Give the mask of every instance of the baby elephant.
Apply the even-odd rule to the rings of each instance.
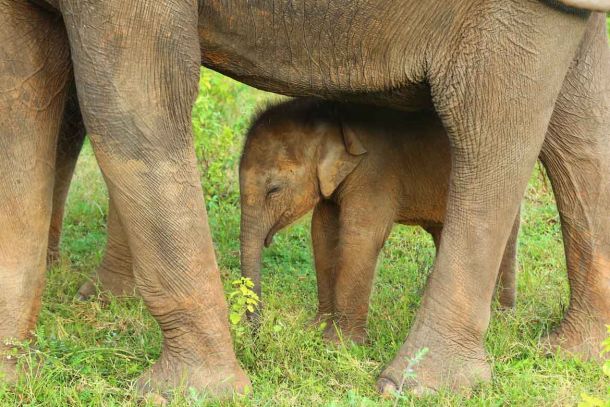
[[[260,296],[260,262],[263,245],[268,246],[276,233],[313,209],[312,234],[319,302],[317,321],[329,319],[341,329],[344,337],[359,342],[365,341],[369,299],[378,255],[394,223],[421,226],[431,234],[437,249],[439,247],[450,178],[451,162],[449,142],[440,120],[431,112],[413,114],[365,105],[337,103],[310,98],[299,98],[269,107],[256,118],[248,132],[240,165],[242,274],[255,282],[255,289]],[[519,227],[518,213],[500,266],[499,283],[499,303],[505,307],[514,307],[515,297],[516,239]],[[329,323],[324,337],[331,340],[337,339],[333,324]]]

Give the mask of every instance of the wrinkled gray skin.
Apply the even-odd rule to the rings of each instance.
[[[195,97],[200,63],[262,89],[293,95],[316,95],[333,99],[360,100],[404,110],[435,108],[448,132],[453,163],[442,242],[420,307],[406,341],[378,381],[379,390],[388,393],[397,389],[409,357],[424,346],[431,352],[416,368],[417,379],[404,387],[416,392],[443,387],[457,389],[491,378],[483,343],[497,271],[517,208],[547,131],[556,135],[557,145],[543,150],[561,213],[571,292],[570,305],[563,322],[547,340],[551,344],[589,357],[596,354],[610,316],[610,231],[609,61],[603,15],[565,9],[553,0],[457,0],[441,2],[401,1],[208,1],[35,0],[0,0],[0,111],[4,113],[0,137],[0,280],[0,338],[27,338],[39,312],[52,203],[55,152],[70,81],[75,80],[82,115],[130,249],[137,289],[163,331],[164,343],[160,359],[137,383],[141,392],[160,391],[183,384],[221,397],[250,385],[231,348],[226,307],[215,259],[193,153],[190,114]],[[12,360],[1,359],[0,369],[12,377],[16,372]]]
[[[368,339],[366,329],[370,296],[378,256],[394,223],[420,226],[430,233],[437,249],[440,245],[451,167],[450,149],[445,130],[433,112],[420,112],[409,115],[404,112],[375,106],[330,102],[312,98],[298,98],[271,106],[257,116],[248,131],[239,171],[242,208],[241,227],[242,263],[260,267],[242,267],[242,275],[254,281],[254,291],[261,297],[260,258],[261,242],[268,246],[276,233],[313,209],[311,232],[317,279],[319,305],[314,323],[329,322],[324,333],[326,339],[338,342],[337,328],[341,330],[343,338],[362,343]],[[516,246],[520,219],[518,213],[501,262],[498,280],[498,299],[501,307],[512,308],[515,302]],[[259,252],[252,252],[251,247],[259,248]],[[256,320],[258,312],[249,316]],[[248,258],[248,252],[256,261]]]

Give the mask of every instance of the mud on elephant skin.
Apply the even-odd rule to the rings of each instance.
[[[449,141],[441,122],[433,112],[420,112],[412,114],[375,106],[329,102],[313,98],[298,98],[269,107],[255,118],[247,134],[240,166],[242,275],[251,278],[255,285],[254,289],[261,299],[260,269],[262,248],[270,244],[274,234],[314,209],[312,221],[312,235],[318,290],[319,307],[315,321],[329,320],[325,335],[328,339],[337,340],[335,327],[340,328],[345,338],[365,342],[369,301],[378,255],[394,223],[421,226],[432,235],[436,248],[440,246],[442,226],[445,213],[451,168]],[[500,305],[513,308],[515,299],[516,241],[519,228],[518,214],[499,271],[498,293]]]
[[[610,321],[608,274],[609,185],[608,94],[608,48],[603,16],[559,7],[556,0],[459,0],[444,2],[396,1],[307,1],[302,8],[292,1],[226,2],[128,2],[117,0],[35,0],[48,6],[43,9],[28,0],[0,0],[0,86],[0,110],[11,113],[0,132],[0,172],[4,188],[0,188],[0,279],[10,286],[11,298],[0,295],[0,338],[25,338],[37,320],[51,212],[54,153],[71,71],[75,78],[82,115],[132,253],[136,286],[164,333],[164,349],[159,363],[142,378],[152,384],[143,389],[161,389],[176,386],[184,372],[193,380],[186,384],[219,395],[242,389],[249,384],[232,351],[226,311],[195,164],[190,117],[200,63],[262,89],[297,96],[315,95],[334,99],[362,101],[399,109],[435,108],[449,134],[453,164],[442,240],[432,273],[409,335],[397,356],[382,373],[378,386],[385,392],[396,388],[409,357],[426,345],[431,355],[416,367],[417,381],[411,388],[466,387],[491,376],[483,344],[499,265],[525,186],[548,129],[558,134],[557,155],[547,154],[547,167],[559,200],[572,296],[569,310],[552,341],[577,352],[592,353],[592,344],[604,335],[603,324]],[[34,165],[24,165],[25,150]],[[571,4],[591,5],[582,0],[570,0]]]

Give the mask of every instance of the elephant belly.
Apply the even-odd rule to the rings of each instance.
[[[51,11],[58,12],[59,10],[59,0],[29,0],[31,4],[32,3],[42,7],[48,10],[53,10]]]

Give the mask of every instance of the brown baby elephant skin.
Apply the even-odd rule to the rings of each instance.
[[[565,7],[555,0],[458,0],[435,2],[409,0],[317,1],[195,1],[47,0],[35,0],[0,0],[0,107],[5,125],[0,128],[0,280],[0,338],[26,338],[37,319],[43,280],[52,201],[56,141],[73,70],[82,115],[129,246],[137,289],[163,332],[164,344],[160,360],[139,381],[141,391],[163,391],[188,378],[186,385],[217,396],[227,396],[250,385],[232,350],[227,320],[227,310],[212,245],[194,154],[190,116],[197,89],[200,63],[262,89],[295,96],[312,96],[370,103],[401,110],[433,109],[439,116],[450,139],[452,166],[440,247],[417,314],[403,346],[381,374],[378,385],[382,392],[396,391],[408,361],[423,346],[431,350],[415,370],[417,380],[406,384],[404,390],[472,387],[477,381],[491,378],[484,343],[498,271],[527,181],[549,130],[560,136],[546,157],[561,213],[571,291],[569,311],[549,343],[577,353],[592,354],[604,323],[610,322],[609,252],[608,123],[608,49],[603,16]],[[299,192],[302,200],[317,192]],[[3,371],[13,366],[2,360]],[[572,4],[594,5],[575,0]]]
[[[438,116],[430,112],[412,114],[368,105],[342,104],[310,98],[301,98],[271,106],[255,119],[248,133],[240,167],[240,182],[242,198],[242,231],[243,275],[255,281],[254,289],[260,296],[260,253],[264,242],[268,245],[275,233],[313,209],[312,236],[319,300],[318,312],[313,321],[329,321],[325,333],[327,340],[338,341],[337,327],[345,338],[360,343],[365,342],[369,301],[378,255],[394,223],[421,226],[431,234],[436,247],[440,246],[451,168],[449,141]],[[519,226],[518,214],[500,267],[498,296],[501,307],[513,308],[515,298],[516,242]]]

